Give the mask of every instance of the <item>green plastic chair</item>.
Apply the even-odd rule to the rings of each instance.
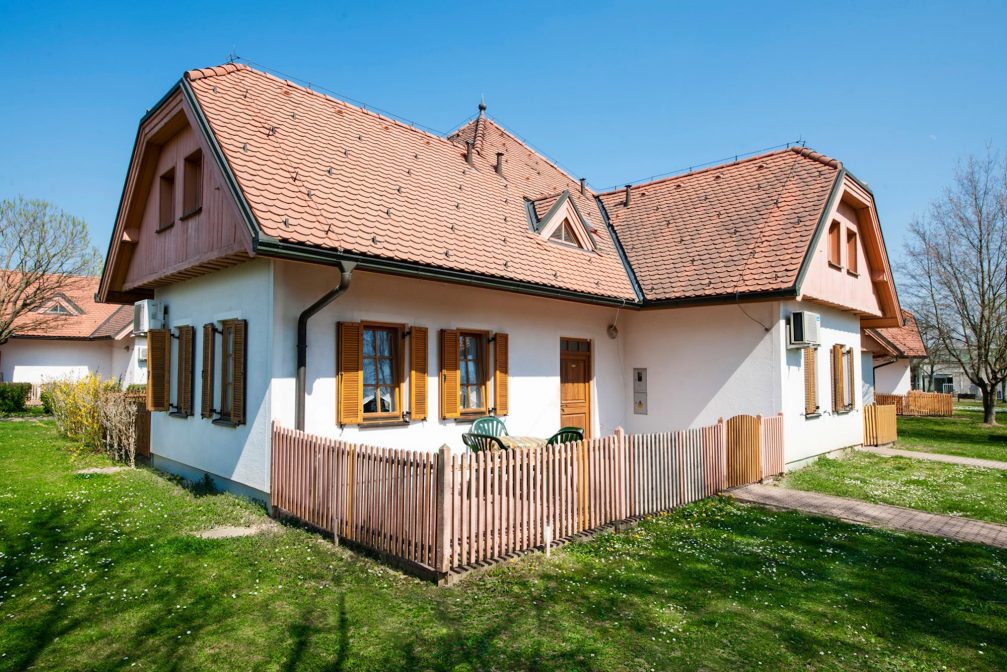
[[[508,434],[505,424],[500,418],[492,416],[487,416],[475,420],[472,425],[472,434],[485,435],[494,437],[507,436]]]
[[[582,428],[570,426],[562,428],[547,440],[547,445],[555,445],[576,442],[584,441],[584,432]]]
[[[497,449],[502,450],[507,450],[506,446],[498,437],[489,435],[474,433],[463,433],[462,437],[464,444],[473,452],[478,452]]]

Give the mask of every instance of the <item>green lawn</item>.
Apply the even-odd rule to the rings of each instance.
[[[94,476],[75,475],[73,471],[100,458],[70,459],[49,424],[1,422],[0,441],[0,670],[41,669],[70,670],[392,670],[981,670],[1007,670],[1007,551],[847,525],[833,521],[742,506],[717,498],[647,521],[630,532],[604,535],[588,543],[565,547],[547,561],[539,553],[472,577],[452,588],[438,589],[293,527],[255,537],[212,541],[190,537],[189,532],[212,524],[262,521],[262,510],[228,495],[198,495],[146,469]]]
[[[1007,524],[1007,471],[971,467],[898,457],[888,458],[868,453],[857,452],[840,459],[824,458],[805,468],[788,474],[781,485],[787,487],[918,509],[938,513],[963,516]]]
[[[898,441],[896,447],[901,449],[957,455],[996,460],[1007,461],[1007,409],[998,404],[997,411],[998,422],[1005,424],[992,428],[982,425],[982,408],[974,403],[963,406],[957,403],[954,416],[950,418],[898,417]]]

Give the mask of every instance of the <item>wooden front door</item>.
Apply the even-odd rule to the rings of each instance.
[[[592,375],[591,370],[591,362],[590,341],[579,339],[571,339],[563,338],[561,342],[560,373],[561,395],[561,412],[560,425],[564,427],[571,426],[583,428],[586,439],[591,436],[591,419],[590,410],[591,406],[590,391]]]

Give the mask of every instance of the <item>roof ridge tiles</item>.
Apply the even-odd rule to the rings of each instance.
[[[806,147],[792,146],[792,147],[761,153],[734,161],[707,166],[699,169],[642,182],[629,184],[633,188],[647,187],[691,177],[718,170],[730,168],[790,152],[794,152],[806,158],[812,159],[832,168],[842,168],[841,162]],[[600,197],[604,197],[623,193],[625,187],[620,187],[596,194]]]

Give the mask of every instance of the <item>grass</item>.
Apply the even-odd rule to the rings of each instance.
[[[841,459],[822,458],[808,467],[788,474],[782,483],[785,487],[853,498],[871,502],[902,506],[937,513],[967,517],[1007,524],[1007,471],[970,467],[897,457],[888,458],[868,453],[857,452]]]
[[[966,405],[957,404],[952,418],[907,417],[902,415],[898,419],[898,439],[897,448],[916,451],[940,453],[1003,461],[1007,461],[1007,424],[991,427],[982,425],[982,407],[973,403]],[[998,422],[1007,423],[1007,414],[999,404],[997,410]]]
[[[262,521],[261,508],[228,495],[200,495],[146,469],[83,477],[74,470],[105,463],[95,456],[71,458],[48,422],[0,422],[0,670],[41,669],[76,670],[636,670],[1007,670],[1007,551],[848,525],[834,521],[742,506],[720,497],[645,522],[629,532],[608,534],[556,551],[548,561],[538,553],[473,576],[454,587],[437,589],[294,527],[245,539],[202,540],[188,533],[212,525]]]

